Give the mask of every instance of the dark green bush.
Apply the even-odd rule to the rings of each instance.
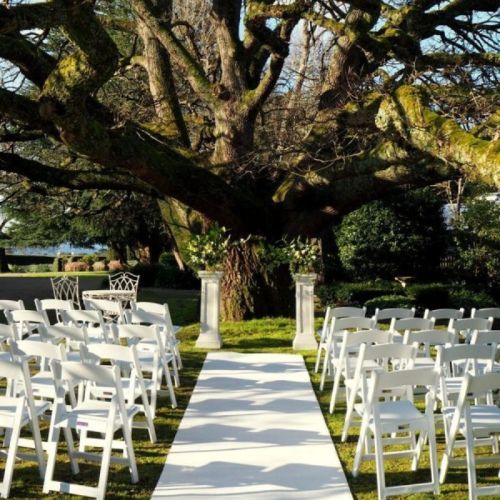
[[[376,308],[384,309],[385,308],[410,308],[415,306],[414,301],[410,298],[406,296],[402,295],[383,295],[366,301],[364,305],[366,306],[369,314],[373,314]]]
[[[458,308],[463,307],[466,311],[466,315],[469,313],[471,308],[478,308],[495,307],[498,305],[492,297],[487,293],[483,291],[476,291],[465,288],[454,288],[450,294],[450,303],[451,307]]]
[[[158,276],[163,267],[161,264],[150,264],[138,263],[133,267],[131,271],[132,273],[140,276],[139,285],[141,287],[154,287]]]
[[[394,293],[395,286],[392,282],[383,281],[375,282],[356,282],[352,283],[346,282],[338,282],[318,287],[316,293],[321,302],[324,306],[331,305],[362,305],[368,300],[377,297]]]
[[[414,284],[407,287],[407,295],[413,298],[418,308],[423,310],[427,308],[432,309],[445,308],[450,306],[450,286],[437,283],[433,283],[431,284]]]
[[[182,271],[177,268],[162,266],[157,275],[155,283],[155,287],[178,289],[194,289],[199,288],[199,279],[189,270]]]
[[[380,278],[391,279],[398,275],[413,275],[421,277],[428,275],[438,268],[440,259],[446,247],[446,232],[441,212],[442,201],[432,190],[405,193],[401,197],[385,201],[373,201],[346,215],[336,231],[336,241],[341,263],[348,275],[356,279],[367,279]]]

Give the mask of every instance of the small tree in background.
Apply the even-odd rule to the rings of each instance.
[[[377,201],[369,203],[347,215],[336,231],[336,240],[340,262],[346,273],[351,277],[356,279],[391,278],[397,275],[407,274],[422,277],[427,277],[435,272],[447,246],[447,237],[441,210],[443,200],[432,190],[422,190],[415,192],[409,192],[392,200]]]
[[[454,230],[459,272],[464,279],[486,286],[493,290],[500,288],[500,204],[477,198],[465,202],[465,208]]]

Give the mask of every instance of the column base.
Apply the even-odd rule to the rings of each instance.
[[[220,335],[216,333],[217,334],[207,333],[200,333],[200,334],[195,344],[195,348],[206,349],[220,349],[222,346],[222,339]]]
[[[312,334],[296,334],[293,343],[293,350],[317,350],[318,346],[318,343]]]

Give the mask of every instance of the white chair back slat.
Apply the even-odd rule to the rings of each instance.
[[[374,316],[376,322],[396,319],[411,318],[415,317],[416,309],[414,308],[388,308],[382,309],[376,308]]]
[[[479,309],[473,308],[471,311],[471,318],[480,318],[487,319],[491,318],[496,319],[500,319],[500,308],[493,307],[495,308],[485,308]]]
[[[21,300],[9,300],[3,299],[5,300],[0,300],[0,310],[2,311],[6,311],[21,310],[25,309],[24,302]]]

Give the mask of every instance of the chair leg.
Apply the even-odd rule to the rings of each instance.
[[[324,359],[323,360],[322,372],[321,376],[320,385],[320,391],[323,391],[325,382],[326,380],[327,371],[329,362],[330,354],[329,350],[326,350]]]
[[[104,500],[106,494],[106,490],[112,451],[113,431],[113,426],[112,421],[113,420],[109,419],[108,428],[106,432],[104,441],[103,446],[101,466],[98,484],[97,489],[97,493],[96,498],[99,500]],[[116,413],[112,411],[113,419]]]
[[[75,475],[79,473],[79,467],[78,462],[75,458],[74,453],[76,452],[73,439],[72,432],[70,428],[64,428],[63,430],[68,450],[68,454],[70,458],[70,461],[72,472]]]
[[[314,373],[318,373],[321,359],[321,354],[322,352],[321,341],[320,344],[318,348],[315,364]]]
[[[437,450],[436,435],[435,431],[433,414],[431,413],[429,417],[429,426],[427,438],[428,443],[429,447],[429,453],[430,463],[432,482],[434,486],[434,493],[435,495],[439,494],[439,482],[438,459]]]
[[[363,455],[363,449],[366,440],[368,428],[368,420],[365,418],[363,418],[357,445],[354,460],[352,472],[353,477],[357,477]]]
[[[466,451],[466,455],[467,469],[468,480],[469,500],[476,500],[477,496],[477,485],[476,464],[474,450],[474,437],[469,425],[470,421],[467,414],[465,417]]]
[[[46,469],[43,489],[43,493],[47,494],[50,490],[49,486],[53,478],[54,470],[57,456],[57,452],[60,433],[60,429],[51,427],[49,432],[48,445],[48,456]]]
[[[376,466],[377,480],[377,484],[378,498],[381,500],[385,499],[386,495],[385,492],[385,475],[384,471],[383,450],[382,438],[379,432],[375,422],[374,429],[375,455]]]
[[[331,415],[334,411],[338,394],[340,384],[340,380],[342,372],[342,370],[339,366],[335,373],[334,382],[331,397],[329,409]]]
[[[43,479],[45,475],[45,470],[46,466],[41,436],[38,421],[38,417],[35,415],[33,420],[30,421],[30,426],[35,448],[35,452],[37,456],[40,476],[41,479]]]
[[[16,456],[20,434],[20,415],[16,417],[10,441],[4,473],[3,481],[1,487],[1,495],[4,499],[9,497],[10,490],[13,474],[15,464]]]
[[[171,407],[175,409],[177,407],[177,403],[174,389],[168,364],[164,363],[164,371],[167,385],[171,401]]]

